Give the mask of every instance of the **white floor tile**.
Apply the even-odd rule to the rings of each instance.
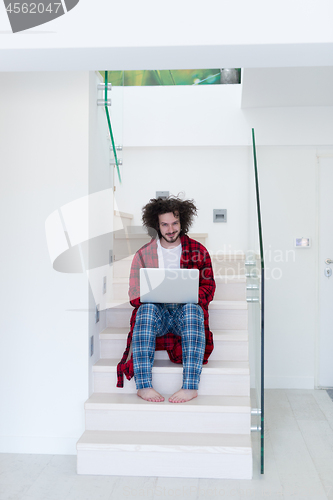
[[[117,481],[110,497],[110,500],[119,500],[144,499],[153,500],[155,493],[155,486],[157,481],[156,477],[129,477],[118,477]]]
[[[296,420],[315,420],[317,421],[322,420],[326,420],[326,418],[315,399],[313,394],[296,394],[290,391],[287,395],[289,401]]]
[[[240,481],[236,480],[204,479],[199,479],[198,492],[197,500],[215,500],[228,499],[239,500],[241,499],[240,486]],[[244,481],[244,488],[250,484],[250,481]]]
[[[274,389],[265,391],[265,412],[266,430],[287,429],[292,429],[296,431],[298,430],[297,422],[285,390],[279,390]]]
[[[65,479],[60,478],[48,478],[44,476],[38,479],[28,490],[24,495],[22,500],[57,500],[61,498],[64,499],[69,498],[69,493],[72,487],[74,479],[69,478]]]
[[[156,484],[155,494],[153,498],[156,500],[163,498],[164,499],[172,499],[179,498],[189,500],[196,500],[198,497],[199,483],[199,479],[185,478],[158,478]]]
[[[3,454],[0,469],[0,485],[5,484],[13,484],[25,486],[30,485],[35,481],[51,460],[52,456],[48,455],[13,454]]]
[[[49,456],[50,459],[47,465],[33,483],[24,496],[24,500],[55,500],[68,498],[69,493],[76,480],[76,456],[67,456],[55,455],[53,456]]]
[[[63,497],[57,497],[66,500],[108,500],[111,498],[119,498],[117,497],[113,497],[113,493],[119,480],[116,476],[80,476],[80,478],[76,477],[72,484],[71,488],[67,495]]]
[[[271,440],[278,473],[283,489],[286,498],[299,498],[316,500],[327,499],[324,488],[300,431],[288,430],[282,429],[270,432]]]
[[[307,420],[298,422],[304,439],[317,471],[325,490],[327,494],[333,490],[333,431],[328,422],[326,421],[308,421]]]
[[[325,390],[318,390],[314,393],[314,397],[317,403],[324,414],[328,422],[332,429],[333,429],[333,402]]]
[[[16,484],[10,483],[12,484],[0,484],[0,499],[3,500],[20,500],[22,499],[29,488],[29,486],[27,485]]]
[[[327,493],[327,499],[329,500],[333,500],[333,488],[331,488]]]

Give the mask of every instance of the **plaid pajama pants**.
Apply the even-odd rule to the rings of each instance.
[[[140,306],[137,313],[132,340],[134,375],[137,389],[152,387],[152,368],[154,360],[156,337],[163,336],[169,332],[181,336],[182,346],[183,374],[183,389],[198,389],[199,384],[206,341],[205,337],[204,318],[202,308],[196,304],[159,304],[147,303]]]

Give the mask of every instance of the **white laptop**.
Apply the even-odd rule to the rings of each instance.
[[[199,269],[174,269],[152,268],[140,268],[140,299],[142,303],[198,303],[199,279]]]

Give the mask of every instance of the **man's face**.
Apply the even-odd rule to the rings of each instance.
[[[176,216],[172,212],[159,215],[159,229],[162,237],[166,242],[170,243],[174,243],[179,237],[181,229],[179,217],[176,213]]]

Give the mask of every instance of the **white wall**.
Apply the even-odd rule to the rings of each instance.
[[[255,127],[256,136],[266,269],[266,387],[293,388],[313,388],[316,383],[317,287],[318,273],[316,259],[317,249],[316,207],[317,191],[316,180],[317,152],[333,150],[333,113],[330,107],[270,108],[239,109],[237,89],[223,91],[223,86],[202,88],[124,88],[124,145],[123,185],[117,187],[116,197],[121,210],[135,213],[134,223],[139,223],[141,206],[159,190],[169,190],[174,194],[184,190],[186,197],[194,197],[201,211],[193,230],[209,233],[207,248],[216,252],[222,243],[232,248],[245,250],[251,236],[248,232],[249,204],[254,193],[251,142],[251,126]],[[229,208],[230,216],[226,225],[211,224],[211,208]],[[294,238],[298,236],[310,236],[313,243],[310,250],[294,250]]]
[[[57,273],[52,267],[46,243],[45,221],[50,214],[66,203],[88,194],[88,92],[89,84],[88,73],[51,73],[0,74],[1,140],[0,157],[1,171],[0,175],[1,259],[1,309],[0,391],[2,399],[0,417],[0,451],[5,452],[48,453],[75,453],[75,444],[84,427],[83,405],[88,393],[88,284],[86,275]]]
[[[316,382],[315,378],[317,321],[317,281],[318,277],[317,262],[318,243],[316,221],[316,199],[317,195],[316,176],[316,149],[311,147],[258,147],[259,177],[261,192],[263,235],[265,252],[266,286],[265,299],[265,386],[272,388],[313,388]],[[308,236],[312,241],[312,247],[308,249],[294,249],[294,238]]]
[[[244,251],[247,246],[248,230],[247,232],[248,218],[247,210],[248,196],[247,186],[249,170],[251,166],[251,151],[249,147],[234,148],[209,147],[179,147],[147,148],[124,148],[123,155],[122,184],[117,183],[115,197],[119,210],[134,214],[132,225],[141,226],[141,209],[150,199],[155,197],[157,190],[170,192],[175,195],[182,193],[188,199],[194,199],[198,209],[198,215],[190,231],[209,234],[206,245],[211,252],[231,252]],[[213,223],[213,209],[224,209],[228,210],[228,223]]]
[[[252,144],[251,127],[255,127],[257,143],[263,145],[326,145],[332,143],[333,129],[333,106],[251,108],[241,109],[242,85],[209,85],[201,86],[124,87],[124,147],[196,146],[240,146]]]

